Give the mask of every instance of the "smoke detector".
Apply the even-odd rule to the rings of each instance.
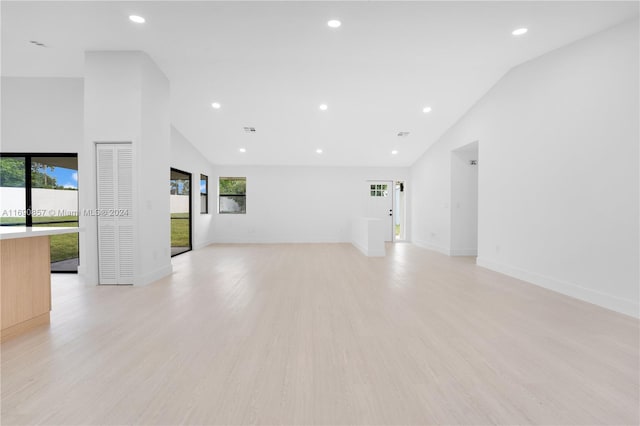
[[[244,131],[247,133],[255,133],[256,131],[257,130],[253,127],[243,127]]]
[[[398,137],[405,137],[409,136],[410,132],[406,131],[402,131],[397,134]]]

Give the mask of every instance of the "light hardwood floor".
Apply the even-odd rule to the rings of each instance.
[[[74,275],[54,275],[51,324],[2,344],[2,424],[411,424],[639,424],[639,321],[475,266],[473,258],[452,258],[406,244],[389,245],[386,258],[367,258],[347,244],[310,245],[215,245],[174,258],[174,275],[145,287],[82,287]]]

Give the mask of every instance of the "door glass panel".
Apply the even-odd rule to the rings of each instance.
[[[78,227],[78,196],[77,157],[73,156],[57,157],[46,157],[32,157],[31,166],[32,196],[32,214],[33,226],[42,227]],[[51,243],[50,252],[52,272],[73,272],[77,271],[79,255],[78,232],[69,234],[55,235],[50,236]]]
[[[26,225],[25,166],[25,157],[2,157],[0,160],[0,201],[2,199],[0,215],[0,225],[8,226],[13,225]]]
[[[191,250],[191,238],[190,217],[191,211],[190,207],[191,203],[191,175],[171,168],[170,181],[170,202],[171,224],[171,252],[172,256]]]
[[[208,176],[200,174],[200,203],[201,201],[200,212],[202,214],[208,214]]]

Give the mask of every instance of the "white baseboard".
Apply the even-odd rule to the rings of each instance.
[[[384,257],[386,256],[386,252],[384,246],[383,246],[381,250],[377,250],[369,251],[367,254],[368,257]]]
[[[134,279],[134,286],[143,286],[151,283],[159,279],[169,275],[172,273],[172,265],[170,262],[169,264],[155,270],[149,273],[139,276]]]
[[[636,301],[621,298],[590,289],[568,282],[539,274],[516,267],[499,263],[479,257],[475,260],[477,265],[530,283],[577,299],[603,307],[633,317],[640,318],[640,306]]]
[[[215,244],[215,241],[211,240],[203,243],[195,244],[192,249],[195,250],[200,249],[212,244]]]
[[[355,242],[350,243],[366,256],[369,257],[385,257],[386,255],[385,247],[383,246],[381,251],[370,251],[362,245]]]
[[[366,256],[368,255],[367,252],[366,248],[362,246],[362,245],[355,242],[352,242],[351,244]]]
[[[90,276],[88,274],[88,270],[86,266],[79,265],[77,273],[83,285],[88,286],[95,286],[99,284],[98,279],[98,275],[99,274],[95,273]]]
[[[414,239],[413,244],[419,247],[439,252],[443,254],[448,255],[450,254],[448,249],[447,248],[438,246],[421,240],[415,240]]]
[[[237,238],[239,239],[235,239],[216,240],[207,244],[348,244],[352,241],[330,239],[322,240],[324,239],[306,240],[295,241],[291,240],[273,240],[253,239]]]
[[[451,249],[449,252],[450,256],[477,256],[477,249]]]

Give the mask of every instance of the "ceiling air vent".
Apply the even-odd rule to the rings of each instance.
[[[256,131],[257,130],[253,127],[243,127],[244,131],[247,133],[255,133]]]
[[[410,132],[406,131],[402,131],[397,134],[398,137],[405,137],[409,136]]]

